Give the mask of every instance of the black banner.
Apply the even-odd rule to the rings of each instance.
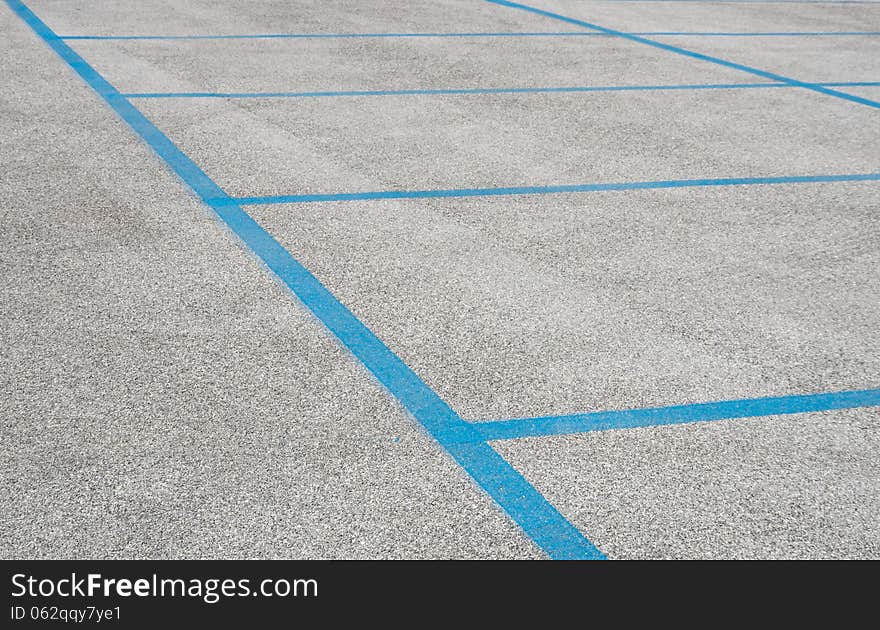
[[[813,614],[834,609],[836,621],[870,603],[870,580],[863,577],[877,566],[871,563],[741,562],[544,562],[380,561],[83,561],[4,561],[5,622],[0,627],[17,628],[85,625],[111,628],[212,627],[290,627],[304,621],[321,622],[370,619],[421,626],[431,621],[469,625],[477,614],[496,621],[505,619],[545,621],[564,612],[589,623],[609,614],[619,621],[642,615],[681,620],[709,607],[726,618],[746,620],[776,611],[786,618],[808,610]]]

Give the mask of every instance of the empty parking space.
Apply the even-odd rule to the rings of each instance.
[[[880,418],[876,409],[869,409],[768,417],[757,420],[597,433],[571,436],[497,442],[493,445],[513,463],[575,523],[592,534],[595,541],[612,557],[637,558],[862,558],[880,555],[880,540],[874,523],[878,508],[877,423]]]
[[[875,184],[805,184],[796,186],[734,187],[507,198],[335,203],[255,207],[253,214],[465,416],[478,419],[550,414],[867,387],[876,383],[878,296],[875,279],[878,266]]]
[[[259,10],[242,10],[241,3],[231,0],[195,0],[185,3],[163,0],[133,5],[125,0],[112,0],[95,5],[88,5],[79,1],[59,4],[50,0],[39,0],[28,4],[60,36],[141,36],[244,35],[286,33],[325,34],[348,33],[367,33],[446,32],[453,26],[461,32],[489,32],[522,31],[537,32],[566,30],[553,20],[501,12],[491,5],[467,0],[449,0],[444,2],[391,0],[379,6],[373,2],[364,3],[357,0],[306,0],[295,3],[279,0],[262,1]]]
[[[547,37],[391,37],[241,40],[131,41],[78,41],[70,43],[123,92],[130,93],[236,94],[291,92],[327,92],[466,89],[533,88],[719,83],[751,83],[753,79],[736,71],[686,59],[660,60],[643,46],[625,40],[571,35]],[[267,67],[278,68],[271,73],[264,72]]]
[[[880,162],[873,136],[863,133],[875,114],[830,97],[786,89],[763,89],[534,95],[456,95],[430,100],[413,96],[389,98],[234,100],[147,99],[137,105],[232,196],[324,194],[370,191],[582,184],[721,177],[744,177],[870,173],[880,170]],[[811,138],[822,148],[814,152],[800,149]],[[737,116],[725,115],[735,103]]]

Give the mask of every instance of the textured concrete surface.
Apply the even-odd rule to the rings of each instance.
[[[3,83],[17,87],[0,98],[2,248],[1,348],[0,557],[187,557],[536,557],[540,552],[414,424],[298,304],[276,286],[109,109],[0,4],[4,48]]]
[[[828,31],[876,31],[880,18],[880,7],[875,3],[853,4],[810,2],[784,3],[762,2],[622,2],[595,0],[540,0],[522,3],[621,31],[729,32],[733,31],[758,32],[790,31],[803,32]]]
[[[384,190],[539,185],[700,178],[800,175],[875,172],[880,164],[875,135],[864,131],[874,127],[875,110],[836,98],[795,89],[774,89],[568,94],[419,96],[318,99],[163,99],[138,101],[138,106],[232,195],[327,193]],[[488,205],[508,203],[503,199],[494,199]]]
[[[62,4],[49,0],[36,0],[28,4],[60,35],[157,35],[301,33],[378,33],[467,31],[482,32],[511,31],[565,31],[558,21],[508,10],[485,2],[466,0],[383,0],[379,3],[375,0],[261,0],[258,7],[245,10],[239,0],[154,0],[134,4],[125,0],[109,0],[99,3],[76,1]]]
[[[880,85],[875,87],[848,87],[843,90],[851,94],[874,100],[880,99]]]
[[[548,87],[712,83],[752,83],[764,80],[710,63],[678,57],[660,58],[649,47],[622,39],[602,36],[556,36],[552,37],[476,37],[295,39],[71,41],[74,48],[89,59],[114,85],[124,92],[181,91],[255,92],[298,91]],[[370,106],[355,100],[347,105],[354,110]],[[315,106],[328,107],[328,102],[320,101]]]
[[[253,213],[465,417],[478,419],[544,415],[876,386],[880,365],[880,263],[877,184],[805,184],[794,186],[756,186],[500,198],[332,203],[254,207]]]
[[[880,36],[847,37],[844,46],[841,37],[767,37],[755,38],[733,37],[657,37],[651,38],[671,45],[808,82],[837,82],[878,81],[877,60],[880,56]],[[880,3],[878,3],[873,21],[861,26],[860,30],[880,31]]]
[[[541,558],[539,551],[290,295],[278,287],[113,113],[2,4],[3,94],[0,98],[0,266],[0,387],[0,557],[444,557]],[[708,188],[537,196],[253,206],[249,211],[464,417],[479,420],[880,386],[880,247],[877,182]],[[231,194],[252,195],[721,177],[880,172],[877,110],[801,89],[773,89],[674,92],[214,100],[138,100],[134,103]],[[879,411],[875,408],[493,443],[495,447],[610,557],[880,557]],[[276,91],[760,82],[747,74],[609,37],[443,39],[72,41],[71,45],[121,89],[135,91]],[[92,3],[36,0],[28,5],[63,35],[563,31],[575,26],[476,0],[424,2],[239,2],[208,0]],[[534,5],[628,31],[878,31],[880,6],[857,4],[533,1]],[[668,36],[663,41],[809,81],[880,81],[876,37],[737,38]],[[874,99],[875,88],[841,88]]]
[[[880,558],[880,534],[876,521],[880,508],[879,411],[875,408],[674,426],[500,442],[492,445],[515,465],[575,524],[591,533],[593,540],[612,558]]]

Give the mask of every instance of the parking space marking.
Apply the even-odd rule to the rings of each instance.
[[[809,5],[846,4],[880,4],[877,0],[592,0],[597,3],[683,3],[706,4],[728,3],[731,4],[805,4]]]
[[[748,418],[866,407],[880,406],[880,389],[862,390],[746,399],[672,406],[529,418],[473,422],[474,427],[483,439],[491,441],[530,437],[560,435],[643,427],[651,427],[741,418]]]
[[[630,34],[644,36],[674,36],[697,37],[792,37],[822,37],[845,36],[875,36],[880,35],[879,31],[772,31],[746,32],[680,31],[655,31],[653,32],[627,32]]]
[[[841,36],[875,36],[880,35],[880,32],[874,31],[780,31],[752,32],[725,32],[695,31],[691,32],[681,31],[656,31],[654,32],[631,32],[629,34],[645,36],[674,36],[697,37],[791,37],[818,37]]]
[[[126,98],[215,98],[349,96],[505,93],[799,87],[876,108],[880,103],[829,88],[880,85],[874,82],[808,83],[647,39],[643,35],[763,36],[875,35],[879,33],[692,33],[678,32],[626,33],[506,0],[485,0],[493,4],[525,10],[587,28],[593,31],[542,33],[438,33],[203,35],[181,36],[58,36],[20,0],[6,0],[7,5],[121,117],[248,248],[255,258],[291,291],[465,470],[551,558],[604,559],[604,555],[487,442],[493,440],[785,414],[880,405],[880,389],[759,398],[653,408],[477,422],[464,421],[452,408],[255,220],[240,206],[325,201],[543,194],[713,186],[880,181],[880,173],[695,179],[568,185],[290,195],[231,197]],[[656,86],[635,86],[437,90],[399,90],[348,92],[283,92],[256,94],[190,93],[122,94],[63,40],[230,39],[409,37],[533,37],[574,35],[619,37],[770,79],[775,83]],[[876,4],[859,0],[835,0],[826,4]],[[765,0],[772,2],[800,2],[804,0]],[[642,1],[703,1],[699,0],[633,0]],[[754,0],[720,0],[730,2],[750,2]]]
[[[506,0],[483,0],[490,3],[529,12],[623,38],[677,54],[738,70],[757,76],[792,85],[875,108],[880,108],[880,102],[856,96],[811,83],[804,82],[788,77],[749,66],[726,60],[620,31],[523,4]]]
[[[579,31],[549,32],[474,32],[376,33],[287,33],[211,35],[207,34],[181,35],[112,35],[108,36],[92,35],[77,35],[59,36],[64,40],[111,41],[140,40],[208,40],[261,39],[326,39],[423,38],[528,37],[609,36],[601,33]]]
[[[880,181],[880,173],[857,174],[755,177],[694,179],[560,185],[422,190],[395,190],[363,192],[224,197],[210,199],[211,203],[218,205],[263,205],[373,200],[474,197],[553,194],[640,190],[698,187],[790,184]]]
[[[218,204],[217,200],[224,198],[225,192],[90,65],[65,43],[20,0],[5,0],[11,9],[41,37],[155,152],[250,250],[337,338],[373,375],[474,480],[523,530],[527,535],[553,559],[604,559],[604,555],[521,475],[486,442],[475,438],[472,426],[463,420],[395,354],[340,302],[300,263],[245,211],[233,203]]]
[[[451,38],[544,37],[614,37],[607,33],[583,31],[558,31],[556,32],[456,32],[442,33],[438,32],[414,33],[285,33],[212,35],[204,34],[182,35],[78,35],[59,36],[64,40],[97,41],[132,41],[205,40],[267,39],[319,39],[406,38]],[[880,31],[825,31],[803,32],[741,32],[673,31],[646,31],[644,32],[629,32],[629,34],[643,36],[729,37],[815,37],[838,36],[879,36]]]
[[[139,92],[122,93],[128,99],[201,98],[237,99],[252,98],[300,98],[388,96],[439,95],[516,94],[549,93],[581,93],[627,91],[668,91],[738,89],[792,88],[791,84],[779,83],[727,83],[723,84],[644,85],[620,86],[533,87],[505,88],[465,88],[377,90],[319,91],[285,92]],[[880,82],[861,81],[851,82],[816,83],[816,85],[832,87],[879,87]]]

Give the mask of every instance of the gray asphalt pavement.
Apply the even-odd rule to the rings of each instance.
[[[399,408],[343,348],[336,346],[318,323],[277,286],[112,112],[5,8],[0,9],[8,63],[3,63],[4,84],[18,86],[2,98],[3,177],[2,316],[2,469],[0,556],[7,558],[328,558],[539,557],[539,551]]]
[[[0,3],[0,77],[7,88],[0,96],[0,268],[0,387],[0,558],[542,558],[544,552],[289,290],[283,287],[147,145],[4,3]],[[432,2],[265,2],[251,6],[228,0],[68,3],[34,0],[26,5],[61,36],[225,36],[267,34],[397,34],[384,37],[67,40],[67,44],[122,93],[186,93],[130,102],[232,197],[880,173],[880,109],[798,87],[742,87],[774,80],[608,35],[497,36],[585,30],[574,24],[479,0]],[[463,419],[477,421],[880,388],[880,181],[757,184],[549,194],[254,204],[244,208]],[[863,408],[499,441],[490,445],[609,558],[880,558],[880,407]],[[627,32],[664,32],[652,40],[808,82],[880,82],[880,3],[640,2],[533,0],[531,6]],[[508,93],[267,96],[258,93],[661,86],[675,89]],[[841,92],[880,101],[878,86],[838,86]],[[486,33],[481,36],[401,37],[405,34]],[[193,93],[236,93],[236,97],[193,97]]]

